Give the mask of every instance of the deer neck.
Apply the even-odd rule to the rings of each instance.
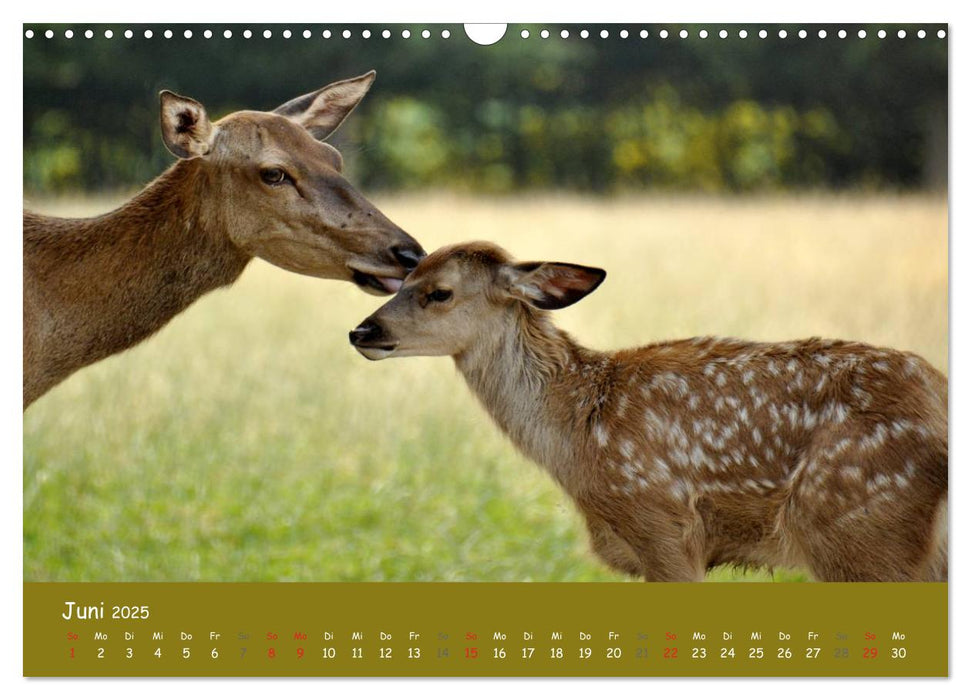
[[[569,492],[581,482],[575,471],[587,446],[585,429],[590,413],[597,405],[597,381],[590,381],[594,374],[607,371],[606,355],[583,348],[566,333],[553,325],[546,312],[539,312],[527,307],[517,307],[514,321],[472,349],[454,358],[457,366],[474,393],[499,426],[525,455],[539,463]]]
[[[201,193],[207,191],[206,175],[194,161],[179,161],[126,204],[111,213],[89,219],[60,219],[24,213],[25,283],[34,284],[46,301],[48,333],[72,339],[72,343],[51,343],[81,357],[56,358],[63,365],[84,366],[135,344],[156,331],[203,294],[235,281],[251,258],[231,242],[226,225],[216,213],[208,209]]]

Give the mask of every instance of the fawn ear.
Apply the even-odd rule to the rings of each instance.
[[[163,140],[169,151],[181,158],[190,158],[207,154],[211,149],[214,130],[204,107],[195,100],[165,90],[160,93],[160,108],[161,128]]]
[[[566,263],[542,262],[529,262],[503,266],[501,273],[506,290],[509,295],[540,309],[550,310],[559,309],[572,305],[594,291],[606,277],[606,273],[603,269]]]
[[[364,75],[330,84],[316,91],[293,99],[273,110],[274,113],[291,118],[302,125],[318,140],[323,140],[333,133],[350,113],[360,102],[368,91],[376,76],[376,72],[372,70]]]

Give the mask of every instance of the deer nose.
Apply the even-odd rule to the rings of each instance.
[[[358,345],[376,340],[383,334],[383,329],[375,322],[371,320],[366,320],[348,334],[351,345]]]
[[[395,246],[391,248],[391,252],[398,263],[405,269],[409,271],[414,269],[425,255],[425,252],[415,243],[415,247]]]

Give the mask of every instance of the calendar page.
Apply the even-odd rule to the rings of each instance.
[[[948,677],[948,26],[944,24],[275,24],[23,24],[23,597],[24,677]]]

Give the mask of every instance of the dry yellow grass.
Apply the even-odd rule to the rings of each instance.
[[[607,282],[589,300],[561,314],[562,323],[584,340],[601,347],[637,345],[653,340],[703,334],[734,335],[772,341],[816,335],[856,339],[920,352],[943,370],[947,362],[947,208],[942,197],[841,197],[821,196],[727,199],[645,197],[589,201],[566,196],[520,199],[473,200],[458,198],[393,199],[382,203],[402,225],[415,233],[430,249],[455,240],[486,239],[498,242],[520,259],[554,258],[600,266],[608,270]]]
[[[345,334],[381,303],[347,284],[296,277],[256,261],[233,288],[208,295],[147,343],[76,374],[25,413],[25,576],[31,580],[614,580],[588,553],[580,521],[550,479],[516,454],[477,406],[446,358],[417,358],[369,364],[350,348]],[[731,199],[638,197],[595,199],[559,195],[495,199],[439,195],[375,197],[376,205],[430,249],[468,239],[493,239],[521,259],[555,259],[604,267],[609,277],[596,293],[557,317],[581,342],[603,350],[704,333],[779,341],[816,335],[859,340],[918,352],[944,371],[948,362],[947,207],[943,198],[818,196]],[[109,201],[63,201],[27,203],[29,207],[65,216],[106,211]]]

